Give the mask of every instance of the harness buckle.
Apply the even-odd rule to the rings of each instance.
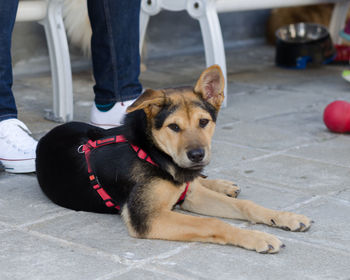
[[[80,145],[77,150],[77,152],[81,154],[85,153],[83,149],[84,147],[84,145]]]

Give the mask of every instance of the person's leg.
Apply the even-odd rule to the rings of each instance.
[[[5,0],[1,3],[0,14],[0,121],[7,119],[13,118],[17,118],[17,111],[14,98],[12,91],[12,84],[13,80],[12,75],[11,48],[11,42],[12,32],[15,20],[18,4],[18,0]]]
[[[2,0],[0,10],[0,148],[0,160],[6,171],[16,173],[35,172],[35,151],[37,143],[30,135],[30,131],[22,122],[17,119],[17,111],[12,89],[12,85],[13,79],[12,74],[11,51],[11,40],[18,4],[18,0]]]
[[[126,108],[132,102],[126,102],[137,98],[141,93],[142,87],[139,81],[140,67],[139,38],[139,26],[140,0],[88,0],[88,8],[92,31],[91,47],[93,67],[93,71],[96,83],[94,87],[95,97],[95,104],[92,111],[91,120],[92,123],[103,127],[114,126],[119,124]]]

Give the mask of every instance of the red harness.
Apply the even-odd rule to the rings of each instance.
[[[90,155],[93,150],[100,147],[111,144],[118,143],[123,143],[128,142],[126,138],[122,135],[118,135],[111,137],[102,139],[95,141],[89,140],[86,144],[79,147],[77,152],[84,153],[87,164],[90,182],[90,184],[92,187],[98,194],[102,199],[107,207],[114,208],[119,211],[121,209],[119,204],[115,202],[112,198],[103,188],[99,182],[97,177],[93,171],[91,167],[90,160]],[[144,151],[137,146],[130,144],[130,145],[140,159],[144,160],[153,165],[158,166]],[[186,187],[175,205],[179,205],[185,200],[186,194],[188,190],[189,182],[187,182]]]

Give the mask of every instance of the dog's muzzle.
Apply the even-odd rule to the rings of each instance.
[[[201,148],[196,148],[198,149],[193,149],[187,152],[187,156],[190,161],[194,163],[201,163],[205,156],[205,150]]]

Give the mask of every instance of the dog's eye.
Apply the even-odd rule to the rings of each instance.
[[[199,124],[200,127],[202,128],[206,127],[209,122],[209,120],[207,119],[200,119]]]
[[[175,123],[172,123],[168,125],[169,128],[175,132],[179,132],[180,131],[180,127]]]

